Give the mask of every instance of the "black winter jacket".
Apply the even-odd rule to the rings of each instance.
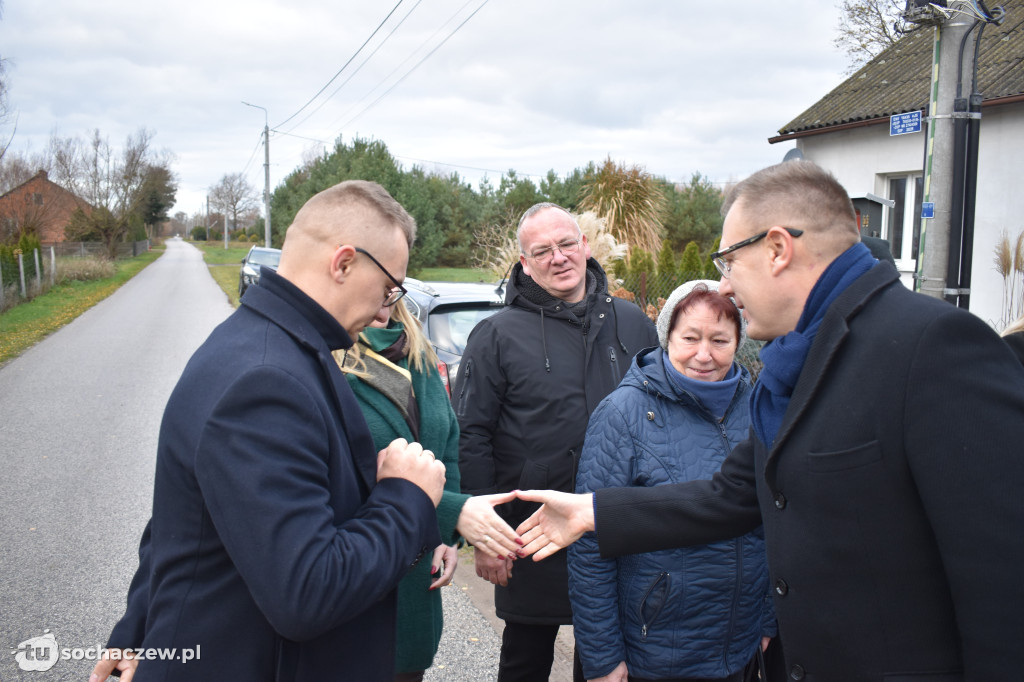
[[[574,479],[590,413],[618,384],[638,351],[658,344],[655,327],[637,305],[608,295],[605,274],[594,259],[588,260],[588,270],[597,280],[596,290],[590,296],[583,324],[558,300],[541,306],[526,297],[520,285],[533,283],[517,263],[506,290],[506,308],[478,323],[469,337],[455,388],[456,410],[460,428],[460,465],[463,492],[475,495],[522,489],[574,490]],[[543,562],[517,561],[507,587],[496,587],[495,597],[497,616],[517,623],[571,624],[565,552],[561,552]],[[538,505],[516,501],[497,508],[513,529],[534,511]]]

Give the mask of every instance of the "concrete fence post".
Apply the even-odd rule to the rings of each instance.
[[[20,280],[20,289],[22,298],[27,297],[24,267],[23,255],[19,248],[17,252]]]

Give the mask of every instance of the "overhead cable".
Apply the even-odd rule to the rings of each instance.
[[[404,0],[399,1],[360,47],[322,88],[308,101],[294,113],[283,121],[273,127],[279,128],[297,116],[328,88],[344,70],[355,58],[377,33],[383,26],[398,8]]]

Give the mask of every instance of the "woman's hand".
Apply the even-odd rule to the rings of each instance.
[[[456,547],[442,544],[435,549],[432,560],[432,576],[440,569],[440,575],[430,584],[429,589],[433,590],[450,584],[454,575],[457,566],[458,556]]]
[[[514,500],[516,496],[514,492],[477,496],[472,497],[464,504],[455,528],[476,550],[494,559],[516,558],[523,542],[515,532],[494,510],[494,506]]]

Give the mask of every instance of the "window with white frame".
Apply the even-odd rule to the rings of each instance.
[[[921,208],[923,193],[923,182],[921,174],[917,173],[887,176],[886,197],[896,202],[894,207],[885,207],[886,214],[884,218],[885,230],[883,237],[890,242],[892,251],[899,267],[904,270],[915,269],[919,243],[921,219]]]

